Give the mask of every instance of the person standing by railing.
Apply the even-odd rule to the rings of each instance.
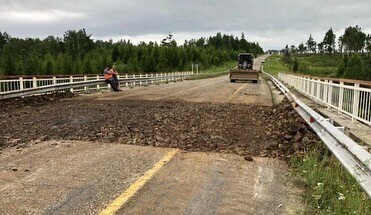
[[[104,71],[106,83],[110,84],[111,88],[116,92],[121,90],[118,85],[117,74],[118,76],[118,74],[114,68],[110,68],[108,65]]]

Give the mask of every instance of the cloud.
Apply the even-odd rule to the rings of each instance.
[[[243,31],[249,40],[257,42],[265,49],[283,47],[287,44],[297,45],[301,42],[305,42],[311,33],[316,41],[321,41],[326,31],[331,28],[339,35],[343,33],[346,27],[360,25],[365,31],[371,28],[371,1],[365,0],[352,1],[348,0],[339,1],[335,0],[248,0],[186,0],[138,0],[134,1],[128,0],[108,0],[104,1],[72,0],[57,1],[53,0],[35,0],[31,1],[17,0],[0,0],[0,31],[6,31],[12,35],[19,37],[45,37],[51,34],[59,36],[69,29],[77,29],[84,28],[95,38],[117,38],[147,41],[152,39],[163,38],[170,30],[174,34],[178,41],[185,39],[197,38],[201,35],[207,37],[214,35],[218,32],[239,36]]]
[[[6,22],[14,24],[15,23],[28,24],[49,23],[53,23],[63,21],[73,20],[74,21],[84,18],[86,16],[82,13],[78,13],[66,11],[58,10],[50,10],[48,11],[14,11],[4,12],[0,14],[0,21],[2,22]]]

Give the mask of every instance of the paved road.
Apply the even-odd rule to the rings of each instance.
[[[14,147],[3,150],[0,155],[0,214],[107,214],[114,212],[122,214],[294,214],[300,206],[298,190],[293,186],[285,163],[274,159],[256,157],[252,162],[245,161],[242,156],[227,154],[188,152],[172,149],[136,146],[113,143],[99,143],[71,141],[66,140],[58,141],[40,141],[23,148]],[[116,93],[105,93],[74,98],[77,103],[87,99],[106,100],[119,100],[142,99],[144,103],[149,100],[183,100],[188,102],[227,103],[236,103],[268,106],[272,105],[271,94],[267,83],[262,78],[258,84],[248,83],[230,83],[225,76],[216,78],[129,89]]]

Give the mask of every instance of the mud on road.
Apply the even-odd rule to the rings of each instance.
[[[299,195],[292,183],[284,161],[262,157],[276,157],[287,160],[295,153],[301,155],[307,146],[319,141],[287,101],[273,106],[269,86],[262,78],[258,84],[246,83],[229,83],[227,76],[212,79],[182,82],[178,83],[129,89],[116,93],[106,93],[75,97],[70,94],[52,95],[5,101],[0,99],[0,191],[1,214],[92,214],[103,209],[165,155],[172,148],[184,149],[165,166],[117,213],[119,214],[287,214],[300,208]],[[19,205],[20,198],[23,204]]]
[[[307,145],[316,143],[316,137],[292,108],[286,101],[272,107],[250,105],[206,103],[192,103],[179,100],[166,101],[132,100],[98,100],[84,99],[78,100],[72,99],[62,100],[57,97],[69,97],[66,95],[28,99],[25,107],[15,105],[11,102],[3,103],[0,115],[0,123],[4,125],[0,131],[0,142],[2,147],[10,146],[25,147],[30,144],[36,144],[41,141],[50,140],[80,140],[98,142],[112,142],[124,144],[178,148],[191,151],[235,153],[241,155],[288,158],[295,152],[300,153]]]

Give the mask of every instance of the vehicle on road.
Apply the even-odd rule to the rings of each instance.
[[[230,72],[230,77],[229,75],[230,82],[243,81],[252,81],[253,83],[257,83],[259,79],[259,71],[255,70],[253,70],[254,59],[254,55],[250,53],[240,53],[238,56],[238,64],[237,69],[231,69]]]

